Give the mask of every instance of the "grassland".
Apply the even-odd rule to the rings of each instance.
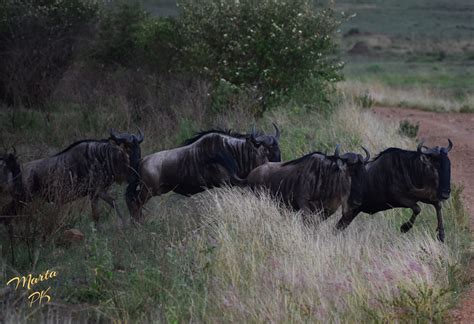
[[[346,79],[351,83],[355,82],[358,87],[363,87],[382,105],[415,107],[429,110],[469,112],[474,109],[472,98],[474,71],[474,44],[472,40],[474,29],[473,21],[474,9],[470,1],[419,1],[415,3],[410,1],[341,1],[336,3],[337,9],[346,11],[346,15],[356,15],[344,24],[341,30],[341,42],[347,63],[345,70]],[[358,44],[358,50],[353,47]]]
[[[44,308],[27,307],[25,295],[10,292],[0,306],[7,322],[88,320],[111,321],[207,322],[212,321],[242,322],[335,321],[440,321],[455,299],[464,280],[463,269],[469,241],[466,217],[457,190],[445,207],[447,227],[447,244],[443,245],[436,240],[434,210],[426,205],[415,227],[409,234],[402,235],[398,228],[409,216],[409,211],[394,211],[373,216],[361,215],[344,234],[333,231],[340,213],[320,224],[316,214],[314,227],[304,226],[298,213],[287,210],[265,195],[258,197],[244,190],[223,188],[187,198],[172,194],[153,199],[147,206],[147,221],[141,228],[119,229],[117,217],[107,209],[103,209],[100,232],[93,227],[86,199],[60,208],[39,203],[33,206],[35,218],[30,220],[44,231],[53,228],[44,241],[38,237],[35,242],[18,240],[15,248],[16,264],[13,268],[9,261],[9,241],[2,239],[1,281],[19,274],[38,273],[51,269],[58,271],[59,279],[52,287],[51,293],[54,303]],[[384,125],[369,112],[360,108],[351,96],[342,95],[334,114],[321,114],[291,102],[267,113],[258,121],[259,125],[269,125],[271,121],[277,122],[283,131],[281,143],[284,159],[293,158],[311,150],[332,150],[337,142],[346,150],[359,150],[359,144],[365,144],[373,153],[388,146],[412,147],[413,143],[400,135],[396,125]],[[23,145],[19,147],[21,157],[43,155],[68,141],[60,136],[73,119],[79,124],[67,136],[73,137],[76,131],[98,136],[90,125],[90,119],[82,119],[73,113],[69,115],[59,108],[46,119],[29,117],[38,124],[9,129],[11,138],[27,143],[23,138],[37,134],[40,145]],[[177,145],[188,133],[153,131],[153,125],[142,122],[146,138],[143,154],[148,154],[162,147]],[[72,227],[81,230],[86,237],[84,242],[69,246],[57,245],[63,229]],[[99,123],[110,118],[110,110],[96,110],[92,119]],[[214,122],[225,121],[226,126],[238,125],[234,115],[220,115]],[[9,112],[8,119],[25,120],[24,115],[32,112]],[[116,114],[117,122],[126,122],[126,115]],[[124,188],[116,187],[113,194],[121,197]],[[238,123],[251,123],[241,114]],[[177,125],[191,125],[180,120]]]

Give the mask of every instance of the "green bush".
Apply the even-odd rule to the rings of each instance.
[[[418,121],[415,125],[407,120],[404,120],[400,122],[399,128],[399,132],[400,134],[411,138],[415,138],[417,136],[419,129],[419,125]]]
[[[285,93],[298,86],[308,78],[318,79],[320,83],[330,83],[341,79],[338,73],[342,65],[334,58],[335,45],[333,35],[340,22],[336,18],[332,9],[315,10],[310,1],[302,0],[281,1],[277,0],[205,0],[197,2],[190,0],[179,0],[178,5],[180,12],[179,23],[185,46],[181,49],[185,67],[216,82],[223,80],[242,88],[256,88],[261,94],[260,98],[265,104],[271,96],[277,93]]]
[[[6,0],[0,2],[0,56],[2,60],[0,67],[0,100],[10,105],[31,105],[42,103],[50,94],[59,80],[72,62],[75,50],[80,39],[84,38],[100,11],[99,3],[94,0]]]
[[[152,16],[144,10],[139,2],[120,2],[114,7],[106,11],[100,24],[98,36],[93,51],[93,58],[98,62],[106,66],[120,66],[146,69],[150,73],[161,73],[177,70],[180,64],[179,55],[182,44],[176,19],[169,17],[160,17]]]
[[[114,65],[129,66],[134,65],[139,61],[140,51],[140,40],[145,30],[145,25],[150,18],[149,14],[145,12],[138,2],[126,3],[128,2],[121,2],[109,10],[105,11],[98,28],[99,32],[93,50],[94,54],[93,57],[99,62],[105,65]]]

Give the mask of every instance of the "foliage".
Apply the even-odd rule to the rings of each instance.
[[[32,105],[44,102],[71,63],[77,46],[79,37],[83,37],[91,23],[97,16],[100,9],[96,0],[27,0],[23,1],[7,0],[0,3],[0,56],[2,60],[0,67],[0,100],[13,105]]]
[[[333,58],[335,47],[333,35],[339,23],[331,9],[315,10],[309,1],[301,0],[286,1],[272,0],[257,1],[253,0],[236,1],[232,0],[212,0],[198,1],[183,0],[178,2],[180,11],[180,28],[186,45],[182,50],[187,60],[186,64],[196,73],[206,76],[217,82],[222,80],[243,88],[256,88],[261,94],[260,100],[266,103],[269,97],[278,92],[286,92],[290,89],[296,87],[309,77],[318,79],[320,83],[336,82],[340,77],[338,72],[342,65]]]
[[[368,109],[372,108],[375,102],[374,98],[371,95],[369,91],[366,91],[365,93],[357,98],[360,106],[363,108],[367,108]]]
[[[99,31],[94,50],[94,56],[99,62],[109,65],[119,65],[128,66],[137,61],[139,52],[139,47],[138,40],[144,29],[144,22],[150,17],[137,2],[127,2],[123,1],[111,9],[105,12],[102,18],[98,29]]]
[[[417,135],[419,130],[419,123],[414,124],[407,120],[404,120],[400,122],[399,126],[399,130],[400,134],[404,135],[411,138],[416,138]]]

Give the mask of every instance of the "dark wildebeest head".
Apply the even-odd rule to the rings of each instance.
[[[453,146],[452,142],[448,139],[448,147],[441,147],[437,146],[432,148],[427,148],[422,142],[418,145],[417,150],[424,169],[422,173],[426,175],[428,181],[432,181],[437,189],[437,196],[439,200],[445,200],[449,198],[451,190],[450,186],[451,172],[451,164],[448,155]]]
[[[130,177],[127,181],[138,181],[138,168],[141,157],[141,149],[140,145],[143,141],[144,137],[140,129],[138,129],[138,135],[126,133],[117,133],[114,129],[110,129],[110,139],[125,150],[129,158],[130,167],[134,172],[129,173]]]
[[[16,152],[15,148],[13,153],[7,153],[0,156],[0,194],[7,193],[14,198],[19,198],[22,194],[23,190],[21,178],[21,169],[16,156]]]
[[[362,204],[363,196],[364,183],[366,172],[365,166],[370,158],[370,154],[368,150],[364,147],[362,147],[366,155],[365,159],[361,154],[350,152],[346,153],[341,156],[339,152],[339,145],[337,145],[334,156],[344,162],[351,180],[351,187],[349,199],[349,203],[354,206],[358,206]]]
[[[254,128],[248,138],[255,148],[256,152],[264,159],[270,162],[281,162],[281,154],[279,146],[280,132],[276,124],[272,123],[275,129],[275,135],[270,135],[266,134],[256,133]]]

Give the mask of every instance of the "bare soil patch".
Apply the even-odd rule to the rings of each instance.
[[[375,114],[386,120],[396,121],[407,120],[412,123],[419,123],[419,129],[418,138],[424,140],[427,145],[431,146],[438,145],[447,146],[447,138],[451,139],[454,145],[453,149],[450,153],[450,158],[452,165],[452,179],[454,183],[464,186],[463,196],[466,208],[470,216],[470,223],[471,231],[474,232],[474,113],[439,113],[400,108],[375,107]],[[471,265],[469,269],[471,285],[469,290],[463,296],[458,307],[452,311],[451,316],[452,321],[458,323],[474,323],[474,263],[471,259]]]

